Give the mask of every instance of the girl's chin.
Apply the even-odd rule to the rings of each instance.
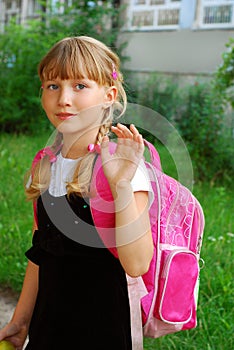
[[[61,121],[57,124],[56,128],[61,132],[65,131],[69,132],[73,132],[77,130],[78,132],[81,128],[81,122],[77,119],[79,118],[68,118],[64,120],[59,120]]]
[[[80,133],[81,129],[74,128],[74,126],[69,126],[59,125],[58,124],[57,129],[60,133],[67,134],[72,133],[72,134],[76,133]]]

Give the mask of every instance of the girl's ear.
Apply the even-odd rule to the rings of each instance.
[[[105,106],[108,107],[113,103],[115,102],[117,97],[118,91],[116,87],[114,86],[112,86],[108,88],[106,92],[105,99]]]

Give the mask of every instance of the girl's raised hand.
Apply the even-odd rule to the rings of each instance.
[[[110,154],[108,146],[109,142],[109,139],[106,135],[104,138],[101,147],[101,153],[103,168],[106,177],[113,193],[114,194],[116,190],[116,186],[120,184],[122,181],[130,183],[136,171],[144,152],[144,142],[142,136],[133,124],[130,125],[130,129],[123,125],[118,123],[116,127],[112,127],[111,129],[115,134],[118,138],[116,152],[112,155]]]

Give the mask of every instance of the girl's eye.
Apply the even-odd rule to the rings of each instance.
[[[59,87],[55,84],[50,84],[49,86],[48,84],[48,89],[51,90],[57,90],[58,88]]]
[[[78,84],[75,86],[77,90],[81,90],[85,88],[85,85],[83,84]]]

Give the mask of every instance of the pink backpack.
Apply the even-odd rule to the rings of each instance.
[[[154,199],[149,212],[154,245],[154,254],[148,272],[142,276],[137,278],[128,277],[131,314],[133,325],[141,320],[140,326],[143,330],[144,336],[155,338],[171,333],[196,327],[197,322],[196,313],[199,283],[199,264],[204,225],[204,217],[202,209],[199,203],[189,190],[177,181],[162,172],[160,158],[154,146],[145,140],[145,146],[149,149],[150,161],[145,161],[154,194]],[[117,251],[115,243],[115,219],[113,198],[106,178],[103,171],[101,157],[98,156],[94,167],[91,185],[91,192],[96,194],[90,198],[90,207],[95,226],[106,247],[117,257]],[[47,154],[53,163],[56,159],[47,146],[37,154],[33,162],[33,166]],[[116,147],[116,143],[110,143],[110,152],[113,153]],[[142,349],[142,345],[137,346],[133,349]],[[136,329],[133,333],[138,336]],[[138,311],[137,302],[140,302]]]
[[[163,173],[161,167],[160,158],[154,146],[145,140],[145,145],[150,151],[150,162],[145,161],[154,194],[154,200],[150,208],[150,219],[154,245],[154,255],[147,273],[141,277],[136,279],[129,278],[129,291],[130,301],[140,295],[142,323],[144,336],[155,338],[171,333],[196,327],[196,312],[198,292],[200,252],[204,227],[204,217],[202,209],[199,203],[189,190],[183,186],[179,182]],[[91,190],[97,193],[90,200],[92,216],[97,230],[104,243],[116,257],[115,238],[114,206],[109,186],[102,169],[100,155],[95,164],[91,186]],[[115,144],[110,145],[110,152],[114,152]]]

